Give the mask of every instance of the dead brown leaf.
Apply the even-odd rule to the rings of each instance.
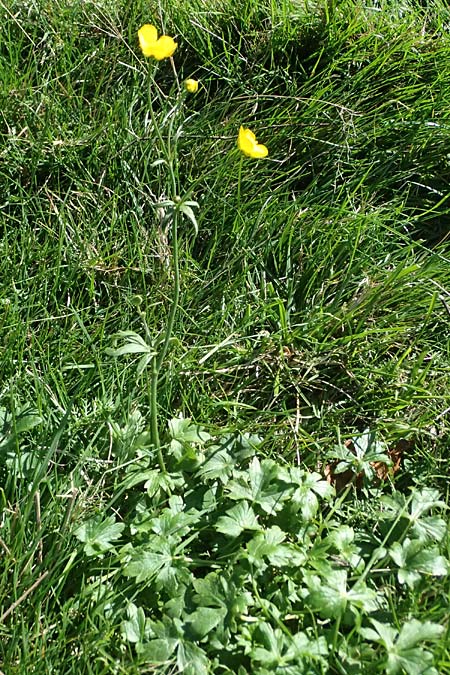
[[[381,482],[393,477],[400,471],[403,457],[413,446],[413,441],[409,441],[401,438],[387,453],[392,461],[392,465],[390,466],[383,462],[371,462],[371,465],[374,469],[377,477],[377,481]],[[363,487],[363,472],[356,474],[350,469],[340,473],[336,473],[335,470],[340,460],[336,460],[325,465],[324,470],[325,477],[328,483],[334,486],[337,492],[340,492],[352,482],[359,491]],[[347,440],[344,445],[356,454],[352,440]]]

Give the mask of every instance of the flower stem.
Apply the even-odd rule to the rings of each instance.
[[[179,212],[174,204],[170,215],[172,220],[169,224],[172,240],[172,253],[174,284],[171,306],[166,325],[161,338],[155,341],[155,347],[156,355],[152,357],[151,368],[149,400],[150,408],[150,431],[152,444],[157,453],[158,461],[161,471],[166,471],[164,459],[161,448],[158,419],[158,388],[161,369],[167,352],[172,334],[179,302],[180,288],[179,256],[178,245],[178,222]],[[169,173],[171,192],[175,203],[177,195],[177,179],[173,164],[176,160],[176,144],[172,148],[172,140],[170,132],[168,139],[164,140],[157,122],[153,108],[152,93],[154,82],[155,69],[151,75],[149,72],[148,97],[148,104],[153,130],[156,135],[166,160]],[[144,317],[144,326],[147,325]]]
[[[159,373],[157,369],[157,358],[155,355],[152,360],[151,380],[150,389],[150,426],[151,442],[157,453],[159,466],[163,473],[166,469],[164,459],[162,454],[159,433],[157,403],[157,396]]]
[[[179,256],[178,251],[178,234],[177,229],[178,211],[174,208],[171,230],[172,228],[172,248],[173,262],[174,286],[171,306],[164,335],[162,347],[156,358],[156,369],[159,374],[162,364],[167,352],[173,329],[176,313],[178,308],[180,289]]]
[[[158,460],[161,470],[165,472],[165,464],[161,449],[158,420],[158,391],[159,377],[165,356],[166,356],[172,334],[179,302],[180,288],[179,258],[178,245],[178,210],[173,210],[171,227],[172,233],[172,249],[173,259],[174,287],[171,306],[164,333],[162,345],[156,356],[152,358],[151,383],[150,390],[151,436],[152,444],[156,450],[158,455]]]

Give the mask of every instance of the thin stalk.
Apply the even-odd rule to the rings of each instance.
[[[150,424],[151,442],[157,453],[159,466],[162,472],[166,470],[160,442],[158,419],[158,393],[159,377],[163,362],[167,353],[174,325],[179,302],[180,288],[179,256],[178,245],[178,211],[175,205],[172,210],[171,234],[172,238],[172,254],[174,281],[174,286],[171,307],[162,339],[161,347],[151,361],[150,389],[149,400],[151,417]],[[156,70],[156,66],[153,73],[149,73],[148,92],[148,106],[153,128],[165,157],[169,171],[172,195],[171,196],[175,203],[177,196],[177,182],[174,170],[173,163],[176,159],[176,146],[172,150],[171,133],[165,142],[158,125],[153,108],[152,93],[152,87],[155,88],[154,77]],[[141,313],[147,333],[149,332],[145,318]]]
[[[158,419],[157,402],[157,394],[159,374],[157,367],[157,359],[155,355],[152,359],[151,381],[150,388],[150,426],[151,440],[153,447],[157,450],[158,461],[161,471],[165,472],[166,469],[164,459],[162,454],[159,433]]]
[[[176,314],[178,307],[180,291],[179,255],[178,246],[178,211],[175,207],[173,211],[172,224],[172,246],[173,262],[174,284],[174,288],[171,307],[165,331],[163,345],[156,358],[156,368],[158,374],[160,370],[167,351],[172,334]]]
[[[178,308],[180,291],[179,255],[178,248],[178,211],[174,208],[172,216],[172,243],[174,282],[174,288],[171,306],[164,334],[162,346],[157,355],[153,357],[152,362],[150,393],[151,425],[151,435],[152,443],[156,450],[158,455],[158,460],[161,470],[165,472],[165,464],[161,449],[158,421],[158,395],[157,397],[160,371],[168,349],[173,330],[176,314]]]

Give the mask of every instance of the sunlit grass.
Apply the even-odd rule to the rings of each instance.
[[[9,612],[0,631],[0,670],[6,673],[142,673],[123,649],[111,614],[93,600],[72,533],[75,525],[112,504],[127,505],[123,466],[132,459],[137,411],[149,426],[149,379],[136,374],[136,361],[107,355],[119,330],[145,331],[135,303],[139,295],[149,330],[155,336],[164,330],[173,294],[171,238],[154,204],[169,197],[158,134],[177,134],[176,182],[197,203],[198,235],[187,219],[179,226],[180,299],[170,346],[160,374],[157,405],[164,440],[165,421],[181,413],[212,429],[258,433],[263,439],[261,453],[316,470],[336,443],[370,428],[391,447],[401,438],[412,442],[397,479],[399,487],[439,487],[447,500],[449,395],[450,293],[448,108],[450,85],[449,11],[443,4],[403,2],[245,2],[185,0],[154,2],[0,2],[2,19],[1,74],[0,251],[1,408],[8,412],[0,448],[1,568],[0,613]],[[137,29],[148,22],[179,44],[172,60],[160,61],[153,105],[157,130],[148,113],[148,64],[139,49]],[[392,600],[392,613],[440,623],[449,612],[446,581],[433,580],[433,587],[419,595]],[[269,152],[264,161],[242,157],[236,143],[240,126],[250,129]],[[372,524],[370,503],[356,498],[348,506],[348,517]],[[447,642],[444,637],[435,650],[438,673],[450,672]],[[16,433],[24,407],[41,421]],[[200,84],[176,106],[184,80]],[[123,454],[115,450],[118,428],[123,430]]]

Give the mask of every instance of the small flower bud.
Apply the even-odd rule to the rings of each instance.
[[[195,79],[189,78],[184,81],[184,86],[186,90],[190,93],[196,93],[198,90],[199,86],[199,82]]]

